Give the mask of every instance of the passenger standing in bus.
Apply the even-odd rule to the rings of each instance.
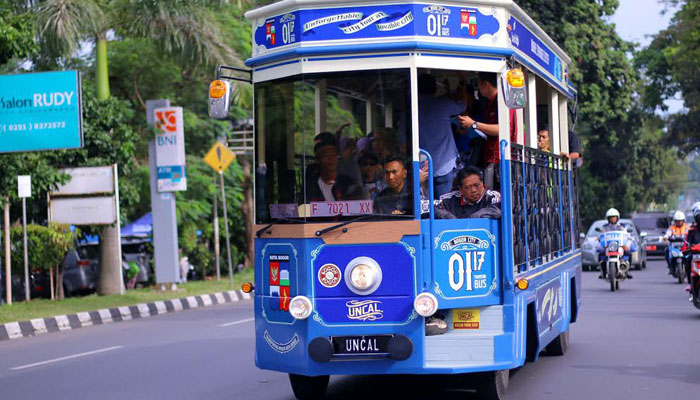
[[[398,155],[392,155],[387,158],[384,165],[384,176],[387,187],[380,192],[374,201],[373,209],[375,214],[386,215],[411,213],[413,207],[412,202],[412,193],[407,186],[406,180],[408,175],[404,159]]]
[[[328,202],[344,200],[358,199],[362,199],[362,189],[360,183],[345,175],[339,174],[337,169],[339,160],[338,157],[338,149],[334,143],[320,142],[314,146],[314,151],[318,168],[318,172],[311,176],[306,185],[306,202],[317,201],[324,201]]]
[[[436,216],[439,218],[501,218],[501,198],[499,192],[485,189],[481,172],[477,167],[469,166],[458,172],[457,179],[459,186],[459,190],[447,194],[441,197],[436,210]]]
[[[428,74],[421,74],[418,78],[418,87],[419,97],[418,101],[419,125],[419,147],[429,152],[433,160],[434,169],[433,173],[434,193],[436,198],[448,192],[452,189],[458,153],[456,145],[452,136],[451,117],[463,112],[466,106],[466,100],[458,101],[445,97],[436,97],[437,87],[436,78]],[[461,97],[465,97],[463,92]]]
[[[478,78],[478,87],[480,95],[485,101],[483,105],[481,118],[477,122],[473,116],[462,116],[458,117],[460,123],[465,127],[470,127],[479,130],[487,135],[487,140],[483,147],[484,177],[484,183],[488,189],[495,189],[498,185],[498,168],[496,167],[500,159],[500,154],[498,142],[499,131],[497,75],[494,73],[480,72]],[[515,111],[511,109],[509,114],[510,132],[510,136],[511,142],[517,142],[517,134],[516,127],[517,123]]]
[[[363,187],[367,198],[374,200],[380,192],[386,188],[386,185],[382,178],[381,168],[379,164],[379,161],[376,155],[370,152],[363,152],[359,157],[359,166],[361,171],[363,182]]]

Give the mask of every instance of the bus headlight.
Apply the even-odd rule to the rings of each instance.
[[[368,295],[374,292],[380,286],[382,279],[382,271],[377,262],[369,257],[358,257],[349,262],[345,270],[344,276],[346,284],[350,290],[359,295]]]
[[[313,306],[311,302],[307,297],[303,296],[295,296],[290,302],[289,307],[289,311],[292,316],[296,319],[302,320],[307,318],[310,316],[313,309]]]
[[[425,292],[420,294],[415,298],[414,303],[414,308],[419,315],[423,317],[429,317],[433,315],[437,311],[438,307],[438,302],[435,296],[430,293]]]

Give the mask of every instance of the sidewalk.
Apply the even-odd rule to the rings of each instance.
[[[207,306],[237,302],[243,300],[252,299],[252,295],[239,290],[214,293],[139,304],[98,310],[66,315],[60,315],[23,321],[0,324],[0,341],[15,339],[48,333],[71,330],[89,326],[125,321]]]

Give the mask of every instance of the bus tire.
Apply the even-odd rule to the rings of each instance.
[[[504,370],[492,371],[484,374],[483,378],[477,388],[477,392],[483,399],[490,400],[500,400],[504,399],[509,383],[509,376],[510,374],[508,369]]]
[[[298,400],[309,400],[322,399],[324,398],[329,381],[329,375],[321,376],[309,376],[293,374],[289,374],[289,377],[293,392],[295,396]]]
[[[569,345],[569,331],[568,329],[564,332],[560,333],[560,335],[556,338],[546,347],[546,351],[548,355],[557,356],[563,356],[568,349]]]

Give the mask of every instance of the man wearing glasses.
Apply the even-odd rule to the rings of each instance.
[[[437,207],[436,215],[440,218],[456,218],[460,219],[467,218],[492,218],[496,219],[501,217],[501,200],[500,195],[497,191],[489,190],[485,188],[481,172],[478,168],[470,166],[458,172],[457,181],[459,185],[459,190],[441,196],[440,200]]]

